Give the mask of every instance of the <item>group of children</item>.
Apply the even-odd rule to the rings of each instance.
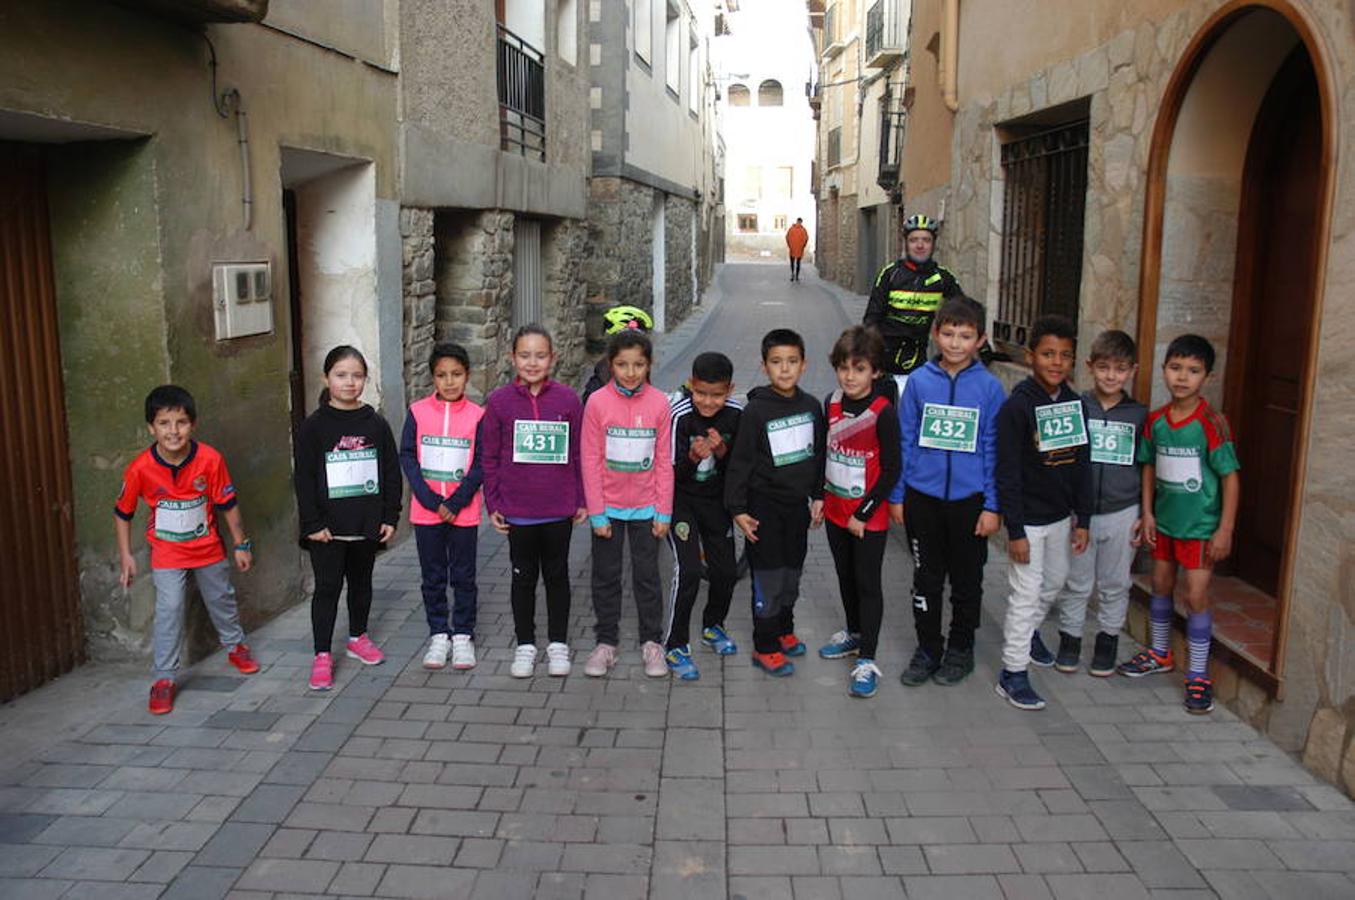
[[[1100,603],[1091,674],[1141,676],[1174,668],[1169,639],[1177,565],[1185,568],[1189,653],[1185,705],[1193,713],[1213,709],[1207,666],[1210,630],[1207,590],[1211,565],[1229,554],[1238,493],[1237,463],[1225,421],[1200,396],[1215,359],[1208,341],[1188,334],[1171,342],[1163,366],[1171,402],[1151,414],[1125,392],[1138,358],[1132,338],[1116,330],[1098,336],[1087,361],[1094,387],[1080,396],[1068,385],[1076,366],[1075,328],[1061,316],[1042,316],[1028,331],[1029,376],[1008,395],[976,356],[984,338],[984,309],[961,295],[941,303],[930,329],[937,355],[906,378],[901,397],[885,374],[884,343],[874,327],[849,327],[828,354],[839,385],[823,402],[798,387],[808,362],[803,338],[790,329],[775,328],[762,339],[761,363],[768,382],[734,401],[733,364],[723,353],[701,352],[683,389],[669,396],[650,384],[653,350],[640,313],[613,320],[603,385],[581,397],[550,377],[556,356],[550,334],[538,325],[522,326],[511,339],[513,378],[478,405],[466,397],[470,356],[457,344],[438,343],[429,357],[434,393],[410,406],[399,445],[382,417],[361,401],[368,369],[357,348],[336,346],[324,361],[325,392],[296,437],[294,470],[301,538],[314,566],[312,690],[333,686],[332,638],[340,593],[347,584],[348,657],[373,666],[385,658],[367,633],[375,552],[394,535],[401,510],[401,471],[408,482],[430,640],[422,663],[428,669],[475,667],[477,537],[482,503],[493,527],[509,539],[516,646],[509,674],[529,678],[537,665],[536,586],[544,582],[547,612],[546,671],[556,678],[570,673],[568,556],[573,527],[587,521],[592,529],[592,594],[596,643],[583,666],[586,676],[604,677],[618,661],[624,546],[629,544],[642,664],[647,676],[698,679],[689,626],[703,574],[709,583],[700,642],[721,656],[738,652],[724,625],[736,581],[734,526],[745,536],[752,577],[753,664],[772,676],[788,676],[807,647],[794,633],[794,611],[811,528],[824,524],[839,583],[846,624],[817,651],[825,659],[857,657],[847,682],[851,696],[873,697],[881,672],[875,661],[884,604],[881,570],[890,523],[905,525],[914,560],[913,612],[918,644],[901,682],[957,685],[973,671],[988,537],[1005,524],[1011,566],[998,693],[1023,710],[1045,706],[1026,673],[1031,664],[1077,670],[1088,597],[1095,586]],[[136,574],[128,537],[138,496],[153,509],[147,532],[157,591],[153,714],[172,709],[186,579],[192,571],[232,664],[245,673],[259,669],[243,640],[216,517],[226,520],[240,571],[253,560],[221,455],[191,438],[196,418],[192,397],[166,385],[146,398],[146,418],[155,443],[129,465],[116,511],[123,586]],[[1116,667],[1134,550],[1141,540],[1154,549],[1150,648]],[[673,553],[673,585],[666,615],[659,585],[659,543],[666,539]],[[1035,630],[1054,606],[1059,610],[1060,649],[1051,655]],[[953,609],[947,634],[941,629],[946,581]]]

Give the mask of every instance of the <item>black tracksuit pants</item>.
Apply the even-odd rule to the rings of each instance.
[[[751,575],[755,651],[761,653],[781,652],[778,638],[794,632],[794,606],[798,597],[800,580],[806,555],[810,516],[807,500],[787,504],[764,496],[750,495],[747,512],[759,522],[755,540],[747,543]]]
[[[875,660],[882,619],[883,606],[882,565],[888,537],[887,531],[866,531],[863,538],[856,538],[846,529],[828,521],[825,525],[829,546],[834,560],[846,621],[846,632],[860,635],[860,658]]]
[[[531,525],[512,525],[508,534],[512,576],[510,597],[517,643],[535,645],[536,585],[539,576],[544,583],[547,609],[548,637],[550,642],[567,643],[571,599],[568,573],[569,551],[573,523],[569,518],[557,521]]]
[[[723,624],[730,607],[736,579],[735,572],[736,564],[731,518],[720,499],[693,497],[675,491],[672,524],[667,537],[675,559],[664,648],[670,650],[690,644],[690,619],[700,588],[703,552],[709,585],[707,599],[702,618],[702,629]]]
[[[908,488],[905,498],[907,532],[914,559],[914,618],[919,645],[938,660],[948,644],[942,638],[942,607],[946,579],[950,580],[952,613],[948,645],[958,650],[972,649],[980,620],[983,568],[987,559],[987,539],[974,535],[975,526],[983,508],[983,494],[952,501],[944,501]]]

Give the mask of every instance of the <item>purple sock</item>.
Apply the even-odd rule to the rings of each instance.
[[[1189,664],[1187,678],[1207,678],[1209,653],[1212,634],[1212,613],[1208,611],[1192,613],[1187,618],[1187,634],[1189,649]]]
[[[1169,649],[1169,639],[1173,605],[1171,598],[1167,596],[1153,595],[1150,599],[1149,611],[1150,615],[1150,637],[1152,650],[1160,656],[1166,654]]]

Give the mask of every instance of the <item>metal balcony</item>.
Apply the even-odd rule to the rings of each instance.
[[[501,149],[545,162],[546,140],[544,54],[504,26],[499,24],[497,46],[497,78],[500,114]]]
[[[898,0],[877,0],[866,13],[866,43],[865,64],[867,68],[887,68],[903,56],[904,48],[904,24],[898,6]]]
[[[823,19],[821,38],[821,57],[826,58],[834,58],[846,48],[840,36],[839,5],[835,4],[828,7]]]

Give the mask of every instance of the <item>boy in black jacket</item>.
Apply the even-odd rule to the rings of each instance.
[[[807,548],[808,528],[822,523],[827,424],[820,404],[797,386],[806,367],[805,346],[802,337],[790,329],[773,329],[761,340],[762,366],[771,384],[750,391],[726,474],[725,503],[735,522],[746,537],[751,570],[754,629],[753,663],[774,676],[791,675],[795,668],[785,657],[804,655],[806,646],[794,635],[793,610]]]
[[[703,613],[702,644],[720,655],[731,655],[738,650],[723,628],[736,581],[736,567],[731,518],[723,503],[725,471],[731,446],[738,431],[743,405],[731,398],[733,366],[727,355],[706,351],[694,359],[689,383],[670,397],[674,487],[673,518],[668,540],[674,555],[674,587],[665,642],[665,660],[675,676],[683,680],[699,679],[699,671],[691,657],[689,641],[690,618],[700,586],[703,552],[709,585],[707,602]]]
[[[1067,578],[1071,553],[1080,553],[1086,548],[1092,507],[1091,472],[1086,419],[1081,398],[1066,383],[1074,368],[1076,328],[1063,316],[1043,316],[1032,324],[1026,359],[1033,373],[1015,387],[998,415],[997,493],[1008,534],[1010,596],[1004,624],[1003,667],[995,690],[1016,707],[1029,710],[1044,709],[1045,702],[1031,685],[1027,674],[1033,631],[1043,620]]]

